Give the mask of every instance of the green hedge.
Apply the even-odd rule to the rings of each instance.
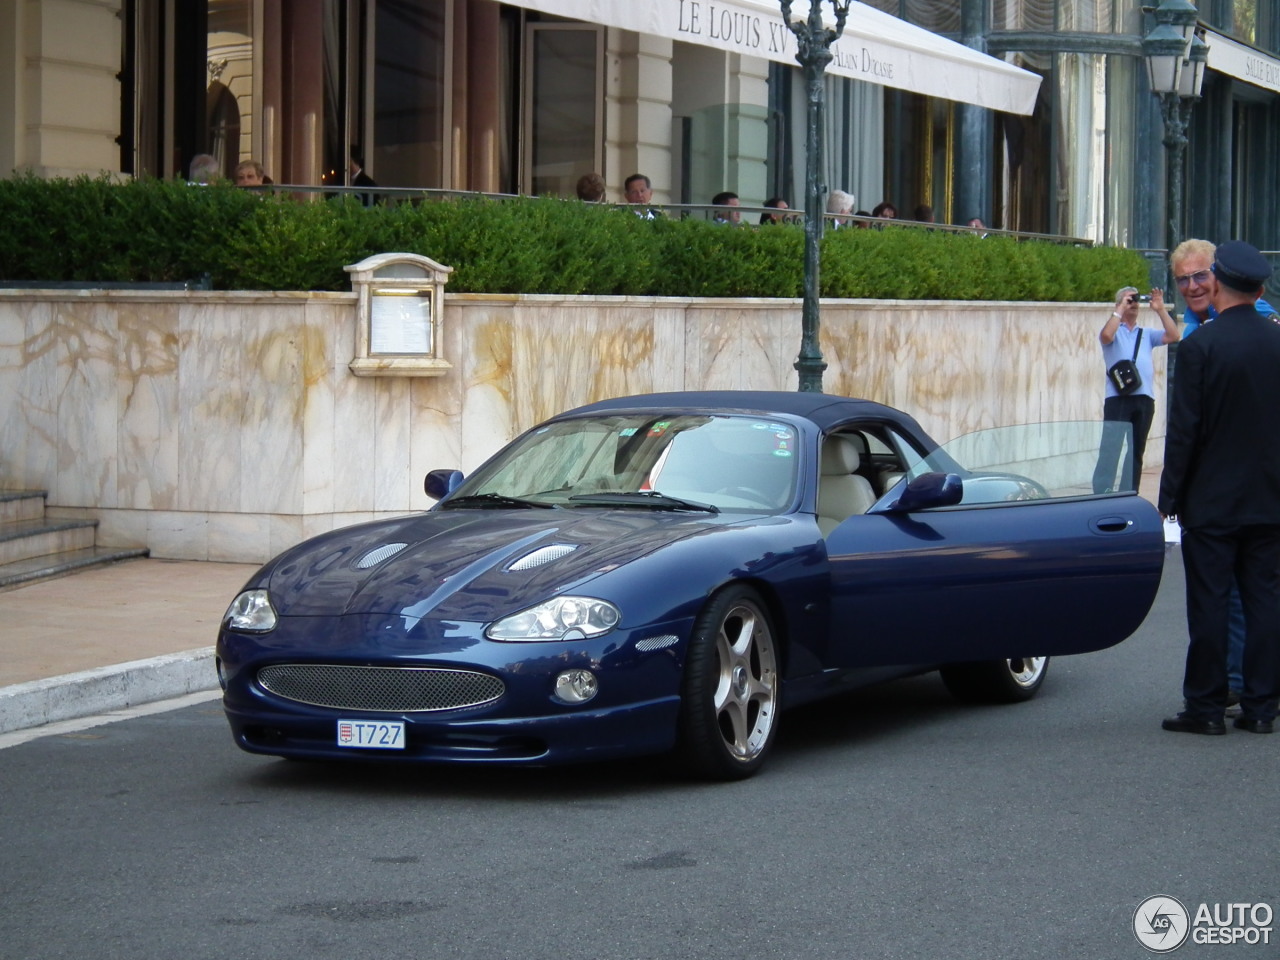
[[[0,183],[0,281],[183,282],[209,274],[215,288],[249,290],[349,290],[345,266],[377,252],[416,252],[453,267],[449,292],[655,295],[709,297],[799,297],[803,282],[803,230],[791,225],[733,229],[699,220],[641,219],[626,209],[545,198],[432,200],[366,208],[351,198],[304,202],[222,186],[198,187],[171,181],[46,180],[23,175]],[[1147,264],[1138,252],[1115,248],[1093,248],[892,226],[873,230],[829,231],[822,244],[822,294],[829,297],[984,300],[1108,301],[1119,286],[1146,286]]]

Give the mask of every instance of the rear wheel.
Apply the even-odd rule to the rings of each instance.
[[[777,730],[778,655],[773,628],[761,598],[747,586],[732,586],[715,595],[696,619],[685,662],[677,751],[685,768],[706,779],[727,780],[746,778],[759,770],[773,742]]]
[[[939,669],[944,683],[953,696],[964,702],[1007,703],[1026,701],[1033,697],[1043,683],[1049,663],[1049,657],[1028,657],[989,661],[954,664]]]

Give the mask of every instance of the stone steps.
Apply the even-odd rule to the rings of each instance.
[[[149,555],[147,548],[112,548],[96,546],[97,520],[49,519],[45,515],[46,490],[0,490],[0,590],[68,575],[82,570]]]

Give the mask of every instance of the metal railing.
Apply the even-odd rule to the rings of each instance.
[[[212,277],[207,273],[197,278],[184,281],[174,281],[140,282],[81,280],[67,281],[26,280],[0,279],[0,289],[103,290],[114,290],[205,291],[212,290]]]
[[[497,200],[521,199],[524,195],[433,188],[361,187],[273,184],[268,186],[241,188],[259,192],[293,195],[300,198],[352,196],[367,206],[419,203],[430,200],[461,199],[471,198]],[[1021,240],[1039,240],[1061,244],[1093,246],[1093,240],[1062,235],[953,224],[865,216],[824,214],[828,229],[838,221],[855,228],[879,228],[887,225],[983,236],[1003,236]],[[777,208],[749,205],[733,207],[709,204],[652,203],[641,205],[621,203],[602,203],[623,210],[634,210],[642,215],[646,211],[677,219],[698,219],[713,221],[730,213],[738,213],[737,226],[761,226],[760,215],[783,213],[786,223],[803,225],[803,210],[793,209],[781,211]],[[579,202],[566,197],[564,202]]]

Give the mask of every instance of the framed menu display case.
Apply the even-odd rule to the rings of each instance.
[[[358,324],[355,356],[349,367],[356,376],[441,376],[453,366],[441,355],[443,288],[452,269],[420,255],[407,253],[387,253],[373,256],[345,268],[352,276],[352,286],[358,297]]]

